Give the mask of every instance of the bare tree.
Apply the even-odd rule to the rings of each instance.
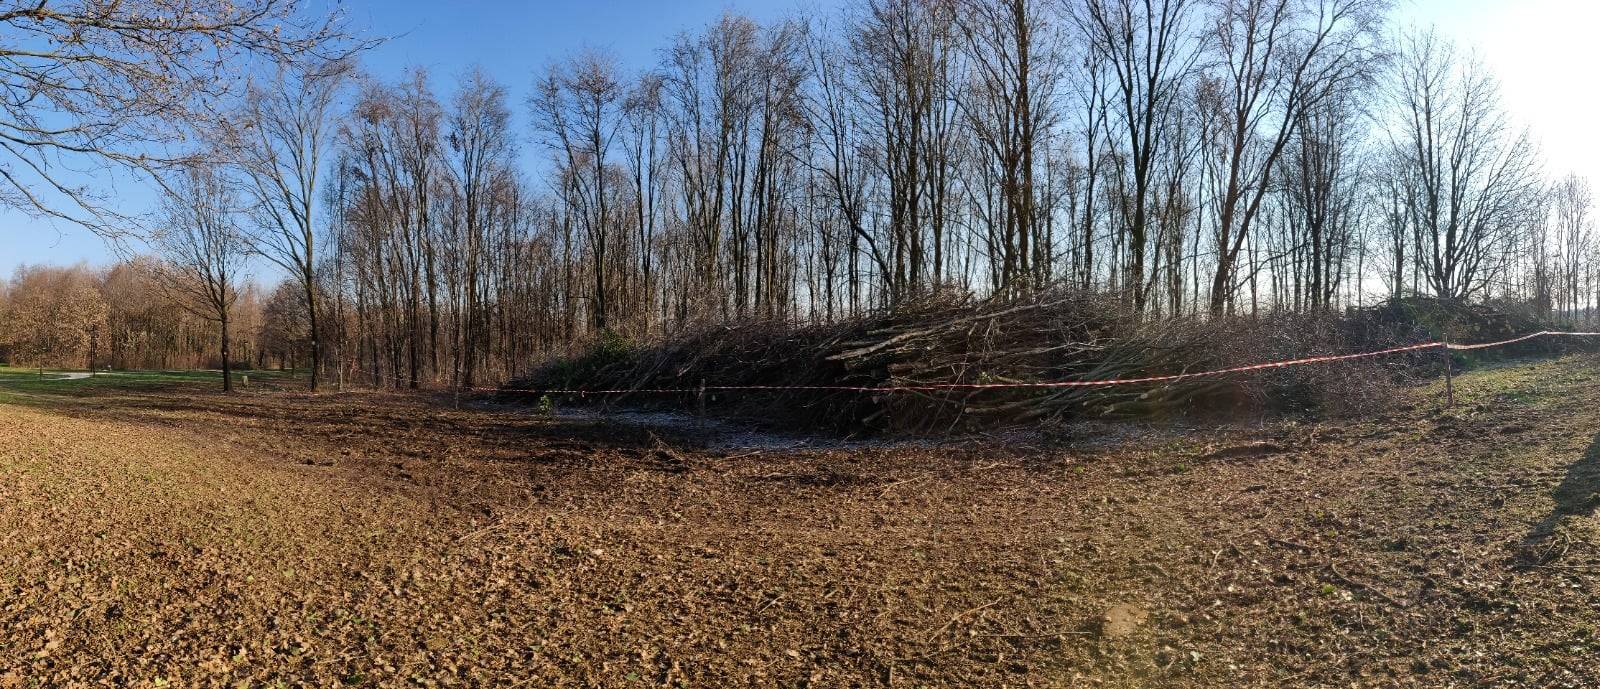
[[[169,187],[170,191],[165,199],[162,225],[155,239],[165,259],[164,284],[177,303],[198,317],[217,324],[220,334],[220,351],[223,391],[233,391],[231,376],[233,355],[230,345],[230,315],[239,295],[237,281],[247,256],[248,247],[238,229],[236,219],[238,208],[228,180],[213,166],[193,165]]]
[[[481,70],[469,72],[449,101],[438,103],[420,70],[388,84],[368,80],[347,111],[336,102],[338,74],[290,70],[251,96],[232,133],[256,248],[291,275],[291,291],[261,299],[259,349],[292,364],[311,352],[322,372],[321,339],[338,337],[338,370],[362,371],[374,385],[423,386],[428,372],[461,385],[516,374],[550,353],[570,351],[597,337],[670,336],[695,324],[747,318],[816,322],[914,302],[946,288],[975,297],[1020,296],[1069,276],[1072,289],[1117,292],[1145,319],[1276,309],[1326,310],[1359,302],[1378,276],[1395,298],[1422,292],[1455,298],[1527,297],[1578,315],[1600,298],[1600,253],[1581,193],[1561,205],[1534,167],[1531,147],[1505,127],[1487,81],[1436,48],[1409,47],[1387,77],[1393,99],[1370,87],[1388,55],[1376,38],[1381,0],[850,0],[836,18],[763,23],[731,13],[673,39],[656,67],[630,80],[603,54],[580,53],[542,74],[527,104],[550,165],[519,173],[504,90]],[[136,356],[195,356],[189,349],[152,349]],[[329,139],[337,144],[337,165],[318,162]],[[119,290],[135,284],[130,267],[117,280]],[[1387,127],[1368,137],[1371,114]]]
[[[666,182],[661,156],[664,77],[658,73],[644,74],[629,92],[623,104],[623,111],[626,123],[625,138],[627,168],[634,185],[633,191],[642,314],[645,318],[646,330],[656,302],[655,276],[652,271],[659,212],[658,207],[659,192]]]
[[[1586,289],[1585,271],[1593,245],[1593,227],[1591,214],[1593,207],[1593,194],[1586,179],[1570,173],[1560,179],[1551,190],[1550,211],[1554,243],[1560,262],[1556,273],[1559,277],[1559,304],[1569,317],[1577,318],[1588,305],[1590,290]]]
[[[460,318],[461,343],[458,384],[470,387],[474,382],[485,329],[482,310],[489,296],[483,284],[489,227],[493,220],[496,180],[506,175],[513,144],[509,131],[510,113],[506,105],[504,88],[480,69],[474,68],[463,75],[447,117],[449,146],[454,155],[446,169],[454,188],[456,211],[453,215],[456,223],[455,250],[458,256],[457,278],[462,298]]]
[[[1098,62],[1108,68],[1115,86],[1100,93],[1113,101],[1108,109],[1117,113],[1124,148],[1123,165],[1132,185],[1120,198],[1122,226],[1129,254],[1122,285],[1129,291],[1135,311],[1142,312],[1146,297],[1144,290],[1151,211],[1151,192],[1155,179],[1157,161],[1172,113],[1184,84],[1199,55],[1198,45],[1189,34],[1196,2],[1189,0],[1086,0],[1072,5],[1073,17]]]
[[[318,323],[317,266],[318,227],[315,212],[323,156],[329,148],[336,103],[350,72],[349,63],[338,61],[281,70],[266,85],[252,85],[232,134],[234,160],[247,181],[245,186],[253,202],[255,230],[249,235],[256,252],[282,268],[302,286],[306,306],[311,359],[310,390],[316,393],[322,360]]]
[[[971,0],[958,6],[958,20],[970,54],[974,82],[964,105],[970,127],[996,169],[1003,201],[997,221],[1001,259],[1000,289],[1023,294],[1046,282],[1054,250],[1043,235],[1050,209],[1040,204],[1044,195],[1035,176],[1045,163],[1055,122],[1054,101],[1061,70],[1061,54],[1054,28],[1047,22],[1044,4],[1033,0]]]
[[[1211,35],[1218,54],[1219,85],[1225,129],[1216,140],[1223,164],[1215,227],[1217,256],[1210,301],[1211,314],[1222,315],[1237,288],[1237,259],[1270,189],[1277,165],[1308,110],[1372,74],[1376,53],[1372,43],[1385,6],[1381,0],[1217,0]]]
[[[850,248],[846,275],[851,311],[859,302],[859,271],[853,269],[863,251],[882,275],[891,274],[887,253],[866,225],[866,155],[859,141],[863,127],[854,107],[855,95],[850,83],[844,45],[824,31],[814,28],[806,44],[812,77],[811,85],[803,106],[811,126],[811,151],[803,158],[820,181],[817,194],[827,199],[833,219],[821,229],[831,249],[834,234],[846,234],[845,244]],[[832,310],[832,261],[826,269],[829,279],[827,313]],[[839,233],[832,232],[833,223],[842,226]]]
[[[607,272],[608,249],[612,246],[615,220],[607,184],[610,173],[608,162],[611,147],[623,122],[624,89],[619,80],[615,57],[594,51],[586,51],[551,68],[549,74],[539,82],[535,95],[530,101],[538,128],[565,168],[575,193],[572,197],[585,232],[592,259],[593,281],[591,319],[597,332],[608,328],[609,310]]]
[[[923,293],[930,284],[929,274],[943,269],[930,267],[944,238],[929,237],[931,230],[942,229],[943,200],[947,192],[951,137],[945,120],[952,85],[950,62],[959,45],[956,17],[961,8],[954,0],[867,0],[850,27],[849,40],[853,98],[864,110],[855,120],[864,139],[858,142],[881,190],[880,213],[884,221],[884,236],[870,242],[891,304]],[[979,28],[976,22],[968,27],[982,46],[1015,54],[1017,36],[1009,25]],[[997,89],[1015,88],[1015,69],[990,74]],[[1032,45],[1026,21],[1020,34],[1024,51]],[[1008,149],[1013,148],[1003,132],[990,139]],[[1021,192],[1020,164],[1009,167],[1018,173],[1012,191]],[[1015,242],[1017,225],[1012,224],[1009,239]],[[1014,90],[1008,94],[995,93],[998,99],[1016,95]],[[995,5],[998,14],[1009,10]]]
[[[1401,171],[1399,189],[1413,234],[1415,265],[1436,297],[1459,300],[1482,292],[1502,269],[1509,241],[1517,231],[1531,226],[1539,185],[1536,153],[1526,134],[1514,131],[1500,105],[1497,85],[1476,60],[1460,60],[1451,44],[1430,32],[1409,34],[1403,41],[1392,85],[1395,109],[1389,137]]]
[[[1296,295],[1305,294],[1304,307],[1313,310],[1329,310],[1344,278],[1341,269],[1355,245],[1356,228],[1361,219],[1367,170],[1362,168],[1361,112],[1357,112],[1353,94],[1345,93],[1327,99],[1303,112],[1288,153],[1282,181],[1289,213],[1286,224],[1295,233],[1288,238],[1295,260]]]

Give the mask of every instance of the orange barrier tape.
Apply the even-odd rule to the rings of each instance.
[[[1541,331],[1541,332],[1501,341],[1468,345],[1446,344],[1447,348],[1451,350],[1473,350],[1501,346],[1529,340],[1545,336],[1600,336],[1600,332],[1575,332],[1553,331]]]
[[[637,394],[678,394],[731,391],[776,391],[855,392],[883,393],[997,389],[1042,389],[1128,385],[1172,382],[1180,380],[1278,368],[1382,356],[1438,348],[1454,351],[1482,349],[1508,345],[1547,336],[1600,336],[1600,332],[1541,331],[1537,333],[1500,341],[1466,345],[1436,341],[1362,353],[1309,357],[1199,372],[1128,378],[1079,381],[978,383],[948,383],[883,387],[849,386],[787,386],[775,385],[707,386],[703,388],[654,388],[583,390],[575,389],[534,389],[468,388],[473,391],[530,394],[584,395]]]

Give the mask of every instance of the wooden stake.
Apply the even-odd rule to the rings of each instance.
[[[702,435],[708,434],[706,410],[706,386],[705,379],[702,378],[699,382],[696,393],[697,399],[697,410],[698,416],[697,424]]]
[[[1450,350],[1447,337],[1443,346],[1445,374],[1446,382],[1446,408],[1452,408],[1454,400],[1453,387],[1453,370]]]

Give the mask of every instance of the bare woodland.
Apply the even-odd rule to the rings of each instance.
[[[1387,0],[853,0],[767,22],[729,13],[663,40],[646,65],[591,48],[558,57],[533,74],[377,72],[382,40],[349,25],[334,2],[291,0],[0,0],[0,208],[37,218],[0,242],[70,222],[117,247],[110,265],[22,265],[0,284],[0,687],[1352,687],[1600,687],[1600,346],[1600,313],[1600,238],[1590,181],[1549,167],[1484,63],[1437,31],[1399,25]],[[499,20],[520,3],[482,3],[472,11]],[[432,15],[461,9],[439,1],[403,8]]]
[[[1428,30],[1387,25],[1388,6],[1373,0],[854,0],[842,9],[762,24],[733,13],[664,41],[657,64],[635,73],[601,50],[579,51],[536,75],[432,75],[417,67],[392,82],[361,73],[359,47],[334,20],[263,35],[265,23],[299,16],[278,2],[200,4],[232,23],[145,27],[17,8],[0,16],[7,27],[41,33],[80,30],[101,37],[57,65],[18,48],[12,88],[38,88],[77,125],[53,131],[33,103],[8,101],[5,145],[18,162],[37,161],[42,146],[146,171],[168,190],[170,211],[148,228],[161,252],[108,269],[24,268],[4,291],[0,358],[131,366],[239,363],[306,367],[324,383],[398,387],[491,385],[523,374],[542,360],[606,338],[651,341],[732,322],[830,323],[951,293],[1019,300],[1056,287],[1111,295],[1114,306],[1137,320],[1244,318],[1288,311],[1316,313],[1413,294],[1456,300],[1526,302],[1546,316],[1591,321],[1600,296],[1600,259],[1588,181],[1543,170],[1534,141],[1509,118],[1493,77],[1467,50]],[[49,168],[13,181],[8,203],[78,220],[112,237],[135,231],[106,201],[79,192],[47,194]],[[251,286],[234,266],[252,259],[285,282],[273,290]],[[143,150],[186,150],[179,142],[205,142],[194,154],[146,155]],[[145,31],[183,37],[170,45],[134,40]],[[156,53],[138,66],[114,57],[129,49]],[[92,113],[115,110],[128,119],[103,122]],[[221,331],[240,344],[224,355]]]

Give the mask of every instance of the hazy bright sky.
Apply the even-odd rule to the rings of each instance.
[[[407,65],[420,64],[432,71],[438,92],[447,95],[457,74],[477,62],[508,87],[519,126],[526,127],[524,98],[536,70],[585,45],[609,49],[635,70],[651,63],[673,33],[704,26],[728,8],[765,20],[788,14],[803,6],[796,0],[592,0],[585,2],[494,0],[346,0],[345,5],[356,25],[368,27],[373,34],[396,37],[366,57],[366,69],[385,78],[397,77]],[[1464,48],[1473,48],[1501,80],[1504,100],[1514,117],[1531,129],[1552,175],[1574,171],[1600,186],[1600,135],[1595,132],[1600,113],[1600,45],[1594,31],[1600,26],[1600,3],[1589,0],[1397,0],[1394,25],[1434,25]],[[102,242],[80,227],[31,219],[16,211],[0,210],[0,276],[8,276],[18,264],[100,262],[113,260]],[[123,185],[131,206],[148,207],[151,194]],[[804,0],[806,6],[832,11],[842,0]]]
[[[1547,172],[1554,176],[1572,172],[1588,177],[1592,185],[1600,185],[1600,50],[1600,41],[1594,33],[1600,26],[1600,2],[1589,0],[1399,0],[1395,24],[1435,25],[1443,34],[1453,37],[1462,49],[1473,48],[1500,80],[1503,101],[1512,115],[1528,128],[1541,146]]]

